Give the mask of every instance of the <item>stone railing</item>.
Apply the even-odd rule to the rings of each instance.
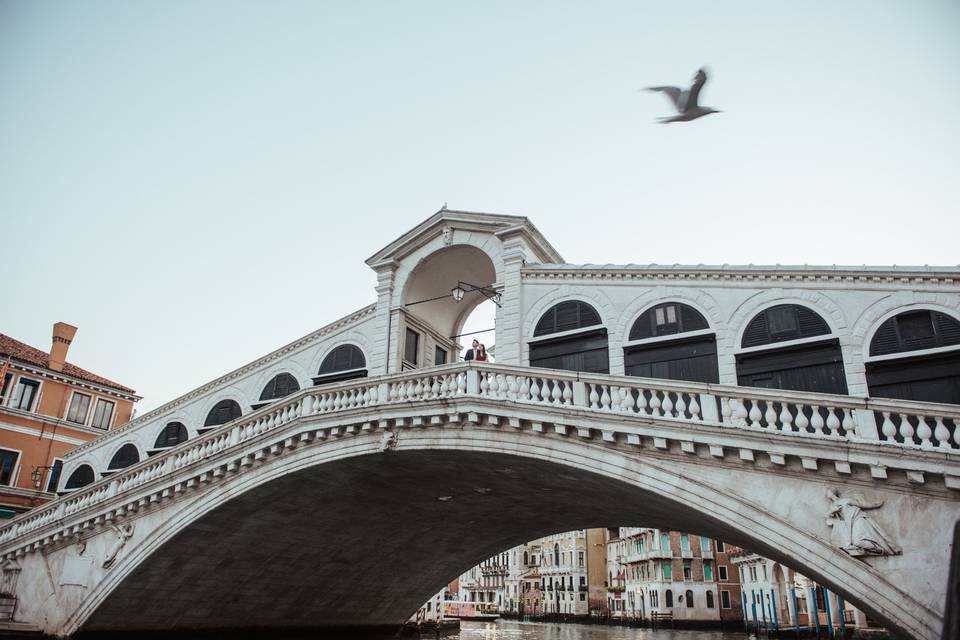
[[[376,407],[387,409],[412,403],[454,399],[472,399],[514,403],[519,406],[559,409],[575,414],[617,414],[646,421],[776,434],[780,436],[854,442],[872,442],[901,449],[934,450],[952,454],[960,453],[956,427],[960,417],[960,406],[871,399],[832,395],[604,375],[475,363],[461,363],[373,378],[365,378],[305,389],[192,440],[183,443],[14,519],[0,530],[0,544],[37,529],[204,460],[210,459],[297,419]],[[225,474],[220,468],[151,498],[158,499]],[[253,464],[268,455],[263,451],[228,465],[226,471]],[[358,426],[330,427],[332,436]],[[359,429],[371,429],[378,416],[371,416]],[[292,437],[283,446],[297,446]]]

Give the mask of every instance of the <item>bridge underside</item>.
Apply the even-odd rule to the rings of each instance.
[[[668,499],[602,476],[542,461],[489,453],[421,450],[365,455],[307,468],[260,486],[228,501],[173,537],[126,578],[84,625],[83,631],[177,630],[214,628],[295,628],[350,625],[396,625],[402,623],[419,605],[464,570],[499,551],[549,533],[597,526],[646,525],[707,534],[778,555],[732,530]]]

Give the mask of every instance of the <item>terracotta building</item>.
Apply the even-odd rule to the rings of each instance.
[[[0,333],[0,377],[2,384],[0,395],[0,517],[8,518],[53,498],[59,486],[68,485],[60,479],[64,453],[130,420],[138,397],[134,390],[76,366],[66,361],[69,348],[77,328],[59,321],[53,328],[52,343],[49,353]],[[122,457],[116,463],[124,466],[137,462]],[[80,486],[80,481],[94,478],[74,478],[74,483]]]

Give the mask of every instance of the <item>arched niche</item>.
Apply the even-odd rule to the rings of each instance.
[[[497,274],[494,262],[485,251],[470,245],[454,245],[434,252],[420,261],[407,277],[401,299],[402,303],[395,334],[401,343],[393,346],[404,368],[414,368],[434,365],[435,348],[439,347],[448,353],[457,353],[458,336],[467,318],[474,309],[489,298],[480,289],[492,291],[496,284]],[[461,299],[455,299],[452,292],[461,282],[464,293]]]
[[[736,356],[738,384],[745,386],[838,394],[848,394],[841,347],[837,338],[831,338],[831,330],[824,318],[808,307],[796,304],[782,304],[769,307],[756,314],[746,326],[741,343],[741,352]]]
[[[677,302],[666,302],[654,306],[642,313],[631,327],[628,344],[624,349],[625,375],[711,383],[719,383],[716,336],[710,329],[707,321],[701,313],[689,305]]]
[[[312,378],[314,385],[319,385],[365,377],[368,375],[366,358],[360,348],[352,344],[343,344],[336,347],[325,356],[318,371],[317,375]]]
[[[529,345],[529,366],[597,373],[609,373],[608,336],[599,314],[593,306],[580,300],[567,300],[552,306],[539,318]]]
[[[910,309],[889,318],[878,327],[870,342],[866,371],[867,384],[870,396],[908,400],[960,404],[960,321],[944,312],[927,309]]]

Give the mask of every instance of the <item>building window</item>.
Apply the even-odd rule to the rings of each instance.
[[[686,604],[687,608],[693,608],[695,605],[694,600],[694,596],[692,590],[686,590],[685,594]]]
[[[407,328],[404,346],[404,362],[415,367],[417,366],[418,362],[420,334],[409,328]]]
[[[55,491],[62,471],[63,463],[62,459],[55,459],[53,464],[50,470],[47,482],[46,489],[47,492],[51,493]]]
[[[122,446],[114,455],[108,465],[108,470],[114,471],[125,468],[139,462],[139,453],[135,445],[129,443]]]
[[[579,594],[580,600],[581,602],[585,601],[586,597],[586,595],[585,593],[581,593]]]
[[[435,360],[434,364],[439,366],[447,363],[447,358],[448,356],[447,351],[439,346],[435,346]]]
[[[700,547],[702,552],[710,552],[710,539],[705,537],[700,537]]]
[[[583,551],[579,551],[578,554],[578,565],[579,567],[583,567],[585,562],[584,553]]]
[[[715,334],[704,334],[709,327],[704,317],[692,307],[677,303],[665,303],[652,308],[643,313],[632,326],[629,335],[630,342],[643,341],[624,348],[625,374],[632,376],[649,377],[712,383],[719,382],[716,340]],[[694,331],[695,335],[683,335]]]
[[[670,550],[669,538],[669,534],[663,533],[665,534],[661,534],[660,541],[660,546],[661,550],[668,551]]]
[[[691,561],[688,560],[683,562],[683,577],[685,581],[692,580],[692,572]]]
[[[333,349],[323,360],[317,375],[313,380],[314,385],[328,384],[367,376],[366,364],[364,354],[357,346],[350,344],[344,344]]]
[[[726,609],[730,609],[731,607],[730,595],[729,591],[723,590],[720,593],[721,604],[721,608]]]
[[[242,413],[240,406],[235,400],[230,399],[226,399],[220,401],[211,409],[206,418],[204,423],[204,427],[210,427],[224,424],[241,417]]]
[[[14,482],[17,468],[17,464],[19,457],[19,452],[5,449],[0,449],[0,485],[7,486],[12,486]]]
[[[703,567],[704,579],[706,581],[713,581],[713,576],[712,563],[706,559],[703,563]]]
[[[294,376],[289,373],[283,372],[273,377],[266,385],[262,391],[259,399],[262,403],[282,398],[300,390],[299,384]]]
[[[94,482],[94,470],[88,465],[85,464],[78,467],[69,477],[64,488],[66,490],[78,489]]]
[[[112,419],[115,403],[98,397],[96,404],[93,418],[91,426],[105,430],[109,428]]]
[[[728,581],[728,571],[726,565],[718,565],[718,575],[720,581]]]
[[[13,408],[20,409],[26,411],[32,411],[34,404],[40,385],[38,381],[25,378],[21,376],[18,381],[11,404]]]
[[[723,553],[725,550],[725,545],[722,541],[716,540],[715,543],[715,548],[718,553]]]
[[[672,579],[672,561],[664,561],[662,564],[662,574],[664,580],[668,580]]]
[[[706,591],[706,607],[709,609],[713,609],[715,605],[714,600],[714,595],[712,591]]]
[[[534,331],[534,338],[549,336],[553,334],[579,330],[574,334],[540,340],[531,343],[529,356],[530,366],[598,373],[609,373],[608,343],[606,329],[602,327],[600,317],[596,310],[588,304],[577,301],[567,301],[558,304],[548,310],[539,320]]]
[[[83,425],[86,421],[87,414],[91,400],[91,396],[84,393],[74,392],[67,412],[66,419],[67,421]]]
[[[665,592],[665,606],[669,608],[673,608],[673,594],[672,590],[668,589]]]
[[[174,421],[169,423],[162,429],[155,442],[154,447],[158,449],[172,447],[188,439],[188,433],[186,428],[182,423]]]
[[[682,534],[680,538],[681,544],[681,551],[690,551],[690,545],[689,536],[686,534]]]
[[[13,377],[11,373],[6,373],[3,379],[2,390],[0,390],[0,404],[6,404],[6,402],[11,382]]]

